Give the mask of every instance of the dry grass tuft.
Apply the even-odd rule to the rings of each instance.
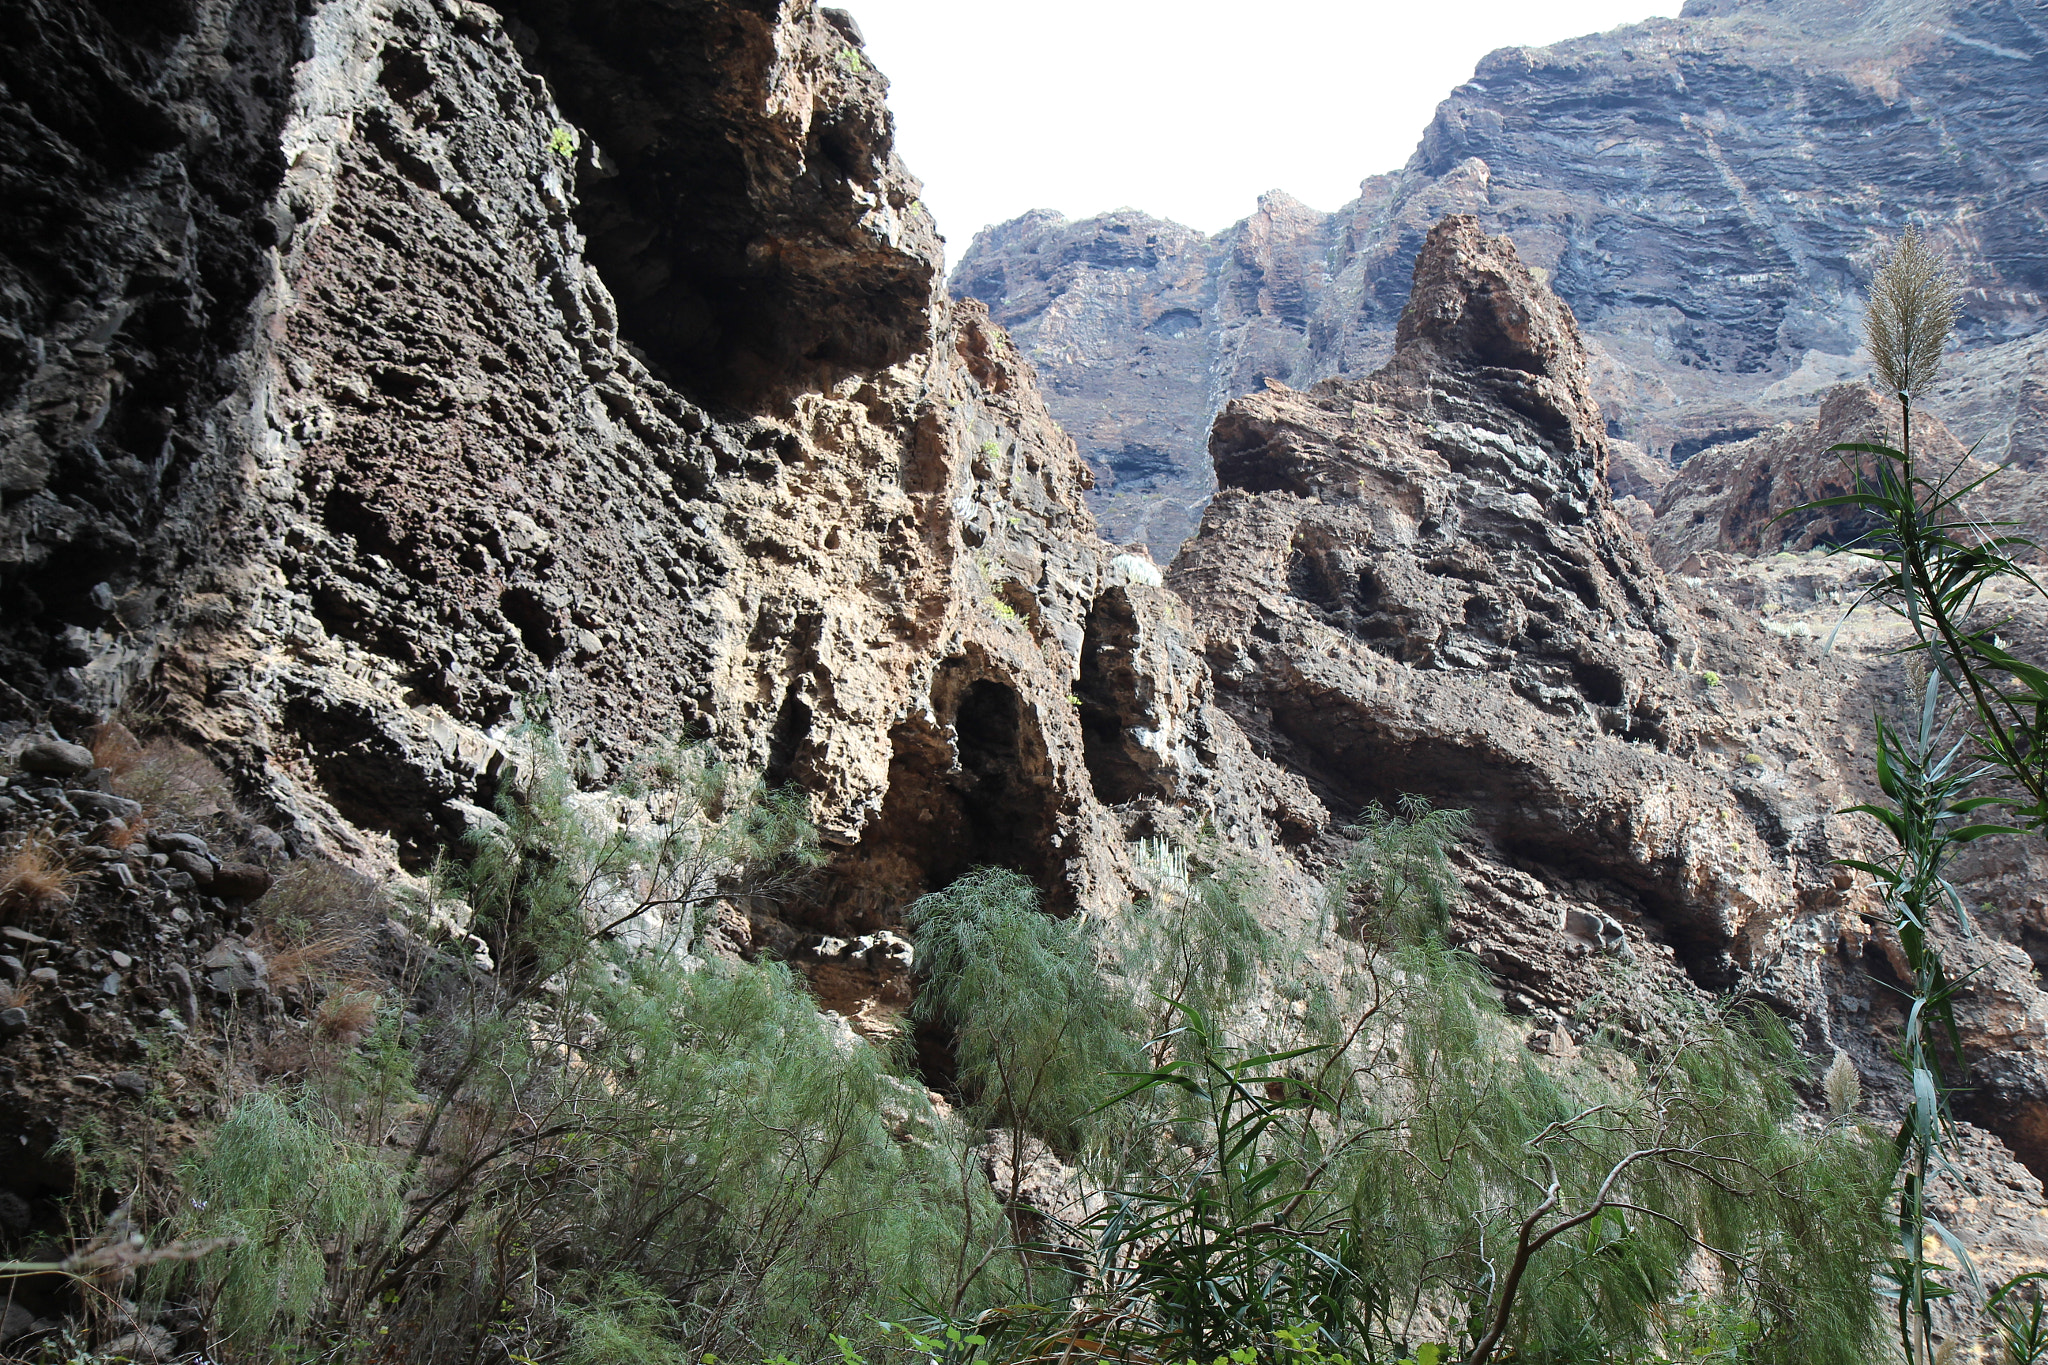
[[[369,994],[378,977],[371,958],[376,932],[388,916],[390,905],[380,884],[333,863],[307,859],[286,871],[262,902],[263,922],[254,937],[254,946],[265,956],[270,982],[277,988],[297,987],[309,997]]]
[[[354,1048],[375,1028],[379,998],[375,993],[361,990],[339,990],[328,996],[315,1014],[313,1024],[316,1035],[324,1041],[337,1047]]]
[[[123,770],[116,769],[116,789],[145,806],[145,813],[162,812],[190,819],[203,819],[236,810],[233,788],[219,768],[199,750],[175,740],[159,737],[142,744]]]
[[[347,970],[357,964],[363,944],[362,936],[357,934],[338,934],[296,941],[285,941],[267,928],[256,936],[255,945],[265,958],[269,980],[274,987],[297,986],[321,987],[340,979],[352,979],[357,973]]]
[[[108,769],[118,778],[133,770],[141,760],[145,751],[143,744],[129,728],[117,721],[110,720],[93,727],[88,734],[88,744],[94,756],[95,766]]]
[[[0,981],[0,1010],[25,1006],[34,994],[34,984],[29,982],[16,983]]]
[[[39,909],[70,902],[71,889],[88,876],[86,870],[69,865],[47,831],[37,831],[19,839],[0,861],[0,906],[9,909]]]
[[[294,863],[278,880],[262,902],[263,913],[277,939],[297,942],[326,938],[364,936],[376,930],[390,915],[391,903],[380,883],[325,860],[309,859]]]

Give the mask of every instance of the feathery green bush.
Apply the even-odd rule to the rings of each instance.
[[[242,1349],[260,1349],[276,1334],[289,1335],[304,1327],[327,1303],[333,1286],[327,1253],[348,1259],[389,1233],[400,1215],[398,1172],[384,1154],[341,1135],[332,1116],[313,1103],[266,1089],[245,1095],[207,1144],[184,1163],[180,1180],[193,1213],[185,1222],[185,1234],[196,1239],[227,1238],[233,1243],[203,1262],[213,1316],[225,1338]]]

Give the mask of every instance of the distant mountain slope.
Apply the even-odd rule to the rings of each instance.
[[[1692,0],[1685,13],[1543,48],[1497,50],[1441,106],[1405,168],[1364,181],[1359,199],[1327,217],[1275,192],[1251,216],[1215,238],[1128,210],[1076,223],[1042,211],[980,233],[952,276],[953,293],[983,300],[1041,368],[1053,407],[1098,471],[1097,510],[1110,537],[1139,538],[1170,555],[1213,486],[1202,436],[1221,403],[1274,377],[1296,387],[1384,362],[1422,235],[1446,213],[1467,212],[1505,234],[1573,307],[1591,345],[1596,389],[1611,435],[1667,462],[1812,412],[1826,388],[1863,370],[1856,358],[1863,287],[1884,247],[1908,222],[1926,226],[1971,277],[1958,357],[1938,406],[1990,457],[2029,465],[2048,453],[2048,13],[2017,0]]]

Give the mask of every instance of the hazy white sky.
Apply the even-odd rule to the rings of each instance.
[[[925,196],[956,262],[978,228],[1044,206],[1077,218],[1130,205],[1213,233],[1250,213],[1262,191],[1279,187],[1319,209],[1332,210],[1354,197],[1360,179],[1404,164],[1439,101],[1470,76],[1479,57],[1500,46],[1539,45],[1679,11],[1679,0],[1065,0],[835,0],[861,24],[871,58],[890,79],[901,152],[927,188]]]

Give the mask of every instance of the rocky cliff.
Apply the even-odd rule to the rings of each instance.
[[[1496,51],[1442,104],[1406,167],[1364,181],[1358,200],[1327,216],[1273,193],[1244,222],[1206,242],[1175,226],[1127,212],[1071,224],[1041,213],[983,232],[955,270],[953,292],[983,300],[1047,374],[1051,405],[1105,479],[1095,501],[1113,536],[1142,535],[1166,556],[1207,483],[1200,443],[1155,446],[1146,474],[1130,471],[1119,432],[1090,425],[1103,408],[1139,412],[1159,431],[1202,428],[1206,414],[1270,376],[1299,387],[1323,376],[1364,373],[1388,358],[1413,259],[1429,226],[1447,212],[1469,213],[1506,235],[1572,306],[1588,338],[1595,396],[1612,436],[1667,464],[1791,419],[1807,420],[1828,387],[1863,374],[1856,357],[1862,290],[1883,246],[1906,222],[1920,223],[1969,274],[1961,351],[1935,404],[1995,462],[2030,465],[2043,455],[2043,230],[2038,164],[2044,34],[2029,9],[2000,0],[1852,5],[1830,0],[1694,1],[1677,20],[1658,19],[1550,47]],[[1170,252],[1116,252],[1116,241],[1174,243]],[[1172,345],[1161,342],[1159,319],[1185,314]]]
[[[87,1113],[117,1141],[139,1141],[149,1030],[263,1017],[286,1035],[309,1021],[253,954],[268,887],[334,861],[386,878],[417,873],[479,819],[545,719],[593,786],[667,739],[691,739],[802,794],[829,859],[801,896],[724,909],[715,932],[723,951],[788,960],[861,1031],[892,1032],[911,993],[903,907],[977,864],[1019,870],[1059,913],[1120,914],[1138,883],[1136,840],[1202,828],[1260,864],[1279,914],[1307,919],[1361,809],[1409,792],[1474,811],[1458,928],[1544,1051],[1569,1051],[1589,1000],[1631,990],[1744,991],[1779,1008],[1815,1055],[1845,1048],[1882,1092],[1896,1011],[1866,980],[1889,962],[1868,894],[1829,860],[1865,847],[1845,818],[1853,745],[1830,727],[1878,684],[1662,572],[1609,495],[1616,458],[1602,369],[1570,306],[1479,216],[1453,216],[1416,241],[1385,368],[1291,389],[1278,360],[1330,299],[1313,214],[1275,198],[1214,277],[1202,241],[1129,218],[1056,267],[1069,230],[1044,220],[1043,315],[1144,321],[1162,356],[1202,354],[1216,309],[1234,319],[1231,401],[1209,441],[1221,490],[1171,573],[1102,539],[1083,498],[1089,471],[1041,395],[1032,364],[978,301],[943,296],[934,233],[893,150],[885,89],[848,17],[800,0],[578,5],[460,0],[207,0],[156,8],[0,3],[31,41],[7,53],[6,251],[0,737],[13,764],[0,832],[61,862],[77,894],[7,902],[11,1006],[0,1026],[0,1118],[41,1152]],[[2023,954],[1986,938],[1966,1014],[1969,1055],[1995,1083],[1973,1113],[2039,1170],[2048,1168],[2043,1016]],[[127,749],[119,717],[195,750],[178,770],[205,792],[205,832],[151,828],[107,785]],[[1054,358],[1052,400],[1096,403],[1090,438],[1165,451],[1207,417],[1148,415]],[[66,1173],[56,1160],[0,1174],[6,1225],[54,1227]],[[2039,1192],[1986,1138],[1985,1176]],[[1131,456],[1119,487],[1186,466]],[[1159,370],[1161,403],[1196,392]]]
[[[1328,819],[1298,780],[1259,761],[1218,711],[1153,565],[1101,542],[1080,497],[1087,475],[1004,332],[938,290],[936,237],[892,148],[885,88],[846,17],[805,4],[584,7],[336,0],[301,15],[289,5],[196,4],[135,28],[119,7],[16,8],[41,39],[34,82],[9,84],[19,228],[8,237],[7,524],[0,580],[9,751],[122,715],[200,744],[229,774],[261,833],[218,836],[384,872],[421,868],[477,819],[526,750],[520,724],[543,717],[595,782],[666,741],[689,739],[803,792],[834,860],[809,895],[724,925],[733,951],[770,951],[813,972],[824,1001],[862,1019],[907,999],[907,963],[886,952],[844,963],[851,940],[899,926],[902,905],[981,863],[1025,870],[1061,911],[1125,903],[1129,834],[1163,801],[1257,846]],[[193,975],[223,926],[204,914],[188,922]],[[8,817],[25,831],[64,806],[26,802]],[[15,1049],[68,1046],[54,1017]]]

